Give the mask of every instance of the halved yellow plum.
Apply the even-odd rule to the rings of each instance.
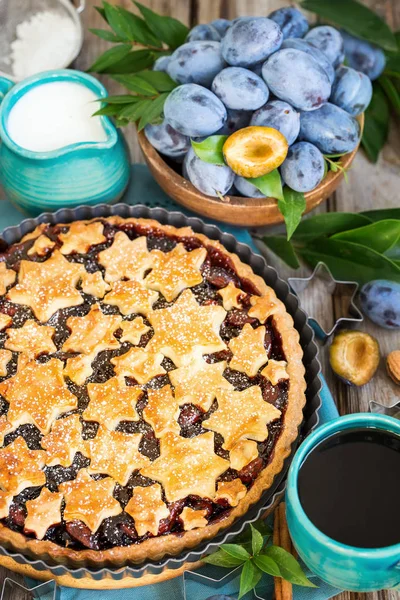
[[[375,373],[379,365],[380,359],[380,354],[379,345],[376,339],[367,333],[358,331],[345,330],[336,335],[330,348],[330,364],[335,373],[347,383],[359,386],[368,383]]]
[[[255,178],[266,174],[272,171],[281,165],[285,159],[288,151],[288,144],[286,138],[277,130],[269,127],[257,126],[250,126],[239,130],[232,134],[225,142],[223,148],[223,152],[225,160],[229,167],[238,175],[247,178]]]

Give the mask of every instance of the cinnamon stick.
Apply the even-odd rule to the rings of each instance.
[[[274,515],[273,543],[274,545],[279,546],[280,544],[280,518],[279,503],[275,510]],[[275,600],[282,600],[282,589],[281,585],[282,579],[279,577],[274,577]]]
[[[275,509],[274,521],[273,543],[280,546],[289,552],[293,554],[294,551],[290,537],[287,525],[285,511],[285,503],[283,502]],[[293,596],[292,584],[280,578],[274,578],[275,594],[276,600],[292,600]]]

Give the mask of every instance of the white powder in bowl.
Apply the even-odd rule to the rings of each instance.
[[[18,80],[46,70],[67,66],[68,58],[77,44],[78,34],[77,28],[72,19],[57,12],[49,11],[41,11],[19,24],[16,29],[16,39],[12,42],[10,55],[13,73]]]

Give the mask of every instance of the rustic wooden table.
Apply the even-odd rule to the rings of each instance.
[[[400,171],[400,128],[393,124],[389,140],[377,165],[370,164],[363,153],[359,152],[350,171],[348,184],[342,183],[336,193],[317,211],[358,211],[376,208],[400,207],[399,175]],[[399,333],[385,331],[366,322],[361,328],[375,336],[379,341],[382,358],[380,368],[372,381],[361,389],[347,387],[335,378],[329,366],[327,347],[321,348],[320,357],[324,374],[336,401],[340,414],[369,411],[369,402],[376,400],[389,406],[397,399],[400,403],[400,388],[394,385],[385,373],[385,357],[391,350],[400,349]],[[288,4],[288,0],[140,0],[146,5],[156,11],[176,17],[188,24],[203,23],[219,17],[232,18],[243,15],[266,15],[273,10]],[[103,28],[103,21],[93,7],[101,3],[94,0],[86,0],[86,8],[82,16],[85,33],[84,48],[73,66],[78,69],[86,70],[97,56],[107,48],[108,44],[88,32],[88,28]],[[325,296],[323,289],[316,286],[303,304],[305,309],[328,327],[339,310],[335,300]],[[362,0],[383,16],[394,30],[400,29],[400,0]],[[357,600],[362,597],[366,600],[400,600],[400,593],[384,591],[371,594],[356,594],[345,592],[337,596],[338,600]],[[133,162],[144,162],[137,142],[135,129],[132,124],[124,132],[130,148]],[[268,261],[277,268],[283,278],[299,273],[291,270],[264,248]],[[0,585],[5,576],[23,580],[5,569],[0,569]],[[109,79],[103,78],[110,92],[116,93],[119,87]],[[133,3],[129,0],[109,0],[132,10]],[[11,600],[25,600],[25,594],[16,592]]]

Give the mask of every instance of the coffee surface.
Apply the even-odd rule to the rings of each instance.
[[[380,548],[400,543],[400,511],[398,505],[400,494],[400,436],[377,429],[367,428],[358,428],[337,433],[320,443],[307,457],[300,470],[298,480],[299,498],[305,512],[317,528],[333,539],[344,544],[364,548]]]

